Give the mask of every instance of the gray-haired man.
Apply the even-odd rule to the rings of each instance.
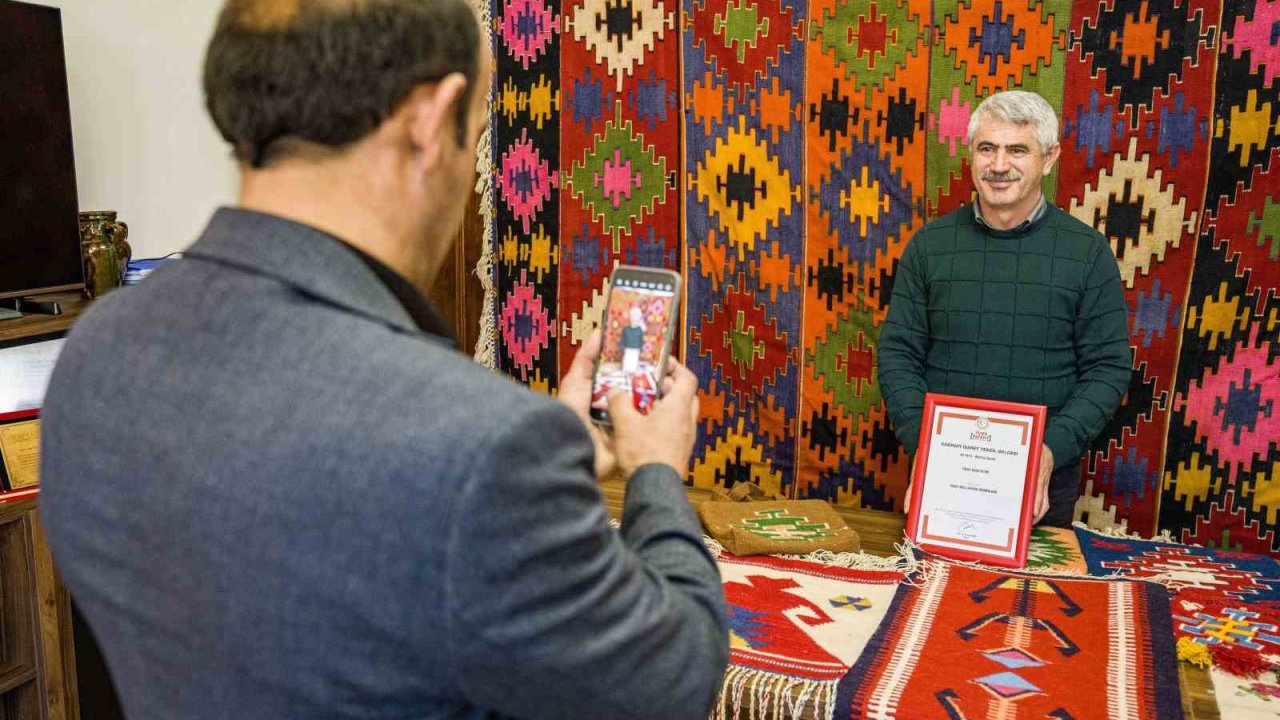
[[[1046,405],[1048,413],[1035,514],[1037,523],[1069,526],[1079,491],[1080,457],[1117,409],[1131,376],[1126,310],[1117,262],[1104,236],[1047,202],[1040,186],[1060,157],[1057,116],[1045,100],[1032,92],[1008,91],[988,97],[971,115],[967,136],[977,201],[926,225],[910,241],[901,259],[878,353],[880,383],[898,438],[912,456],[916,452],[925,392],[931,392]]]

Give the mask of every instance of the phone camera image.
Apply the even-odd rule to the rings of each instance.
[[[601,420],[607,419],[608,397],[615,389],[629,393],[634,407],[641,413],[647,413],[659,397],[663,362],[668,348],[669,334],[676,305],[676,279],[653,274],[631,274],[620,271],[613,276],[604,320],[602,350],[597,364],[592,397],[592,416]]]

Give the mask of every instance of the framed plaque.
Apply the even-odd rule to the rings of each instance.
[[[914,466],[911,505],[906,527],[909,538],[927,551],[952,558],[1014,568],[1024,567],[1033,517],[1046,414],[1046,407],[930,393],[925,398],[918,450]]]
[[[0,490],[0,502],[18,499],[38,493],[40,453],[39,446],[40,423],[37,410],[8,413],[0,413]]]

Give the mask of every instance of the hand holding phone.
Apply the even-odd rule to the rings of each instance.
[[[613,272],[603,320],[603,343],[593,376],[592,400],[590,413],[592,421],[609,426],[609,394],[615,390],[627,392],[637,412],[647,413],[661,395],[666,366],[675,329],[680,293],[680,275],[672,271],[632,266],[618,266]]]
[[[617,468],[616,456],[611,429],[593,422],[590,416],[590,410],[594,369],[601,345],[602,334],[597,327],[589,336],[578,350],[567,373],[562,376],[557,399],[568,407],[583,421],[594,448],[595,474],[598,479],[604,479],[612,475]]]
[[[653,463],[666,464],[682,476],[687,470],[696,438],[699,413],[698,382],[694,374],[677,361],[668,360],[667,391],[647,415],[641,414],[624,394],[616,391],[611,397],[610,410],[611,414],[613,449],[617,464],[623,475],[628,478],[641,466]]]

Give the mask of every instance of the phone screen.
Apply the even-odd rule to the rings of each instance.
[[[668,333],[672,325],[672,315],[676,309],[676,279],[669,275],[615,273],[611,285],[603,331],[603,343],[594,380],[591,411],[592,417],[601,420],[607,419],[608,395],[615,388],[629,392],[637,410],[643,413],[649,410],[659,395],[662,367],[668,347]]]

